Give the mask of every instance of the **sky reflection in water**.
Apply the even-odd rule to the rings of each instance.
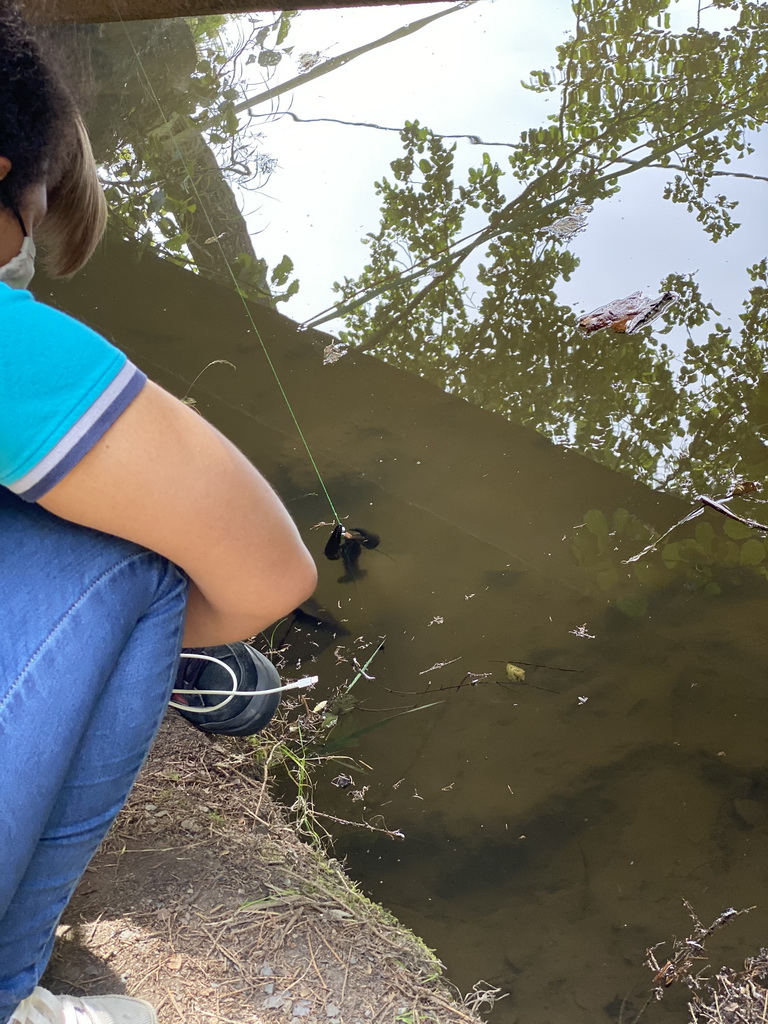
[[[766,791],[762,622],[767,549],[758,535],[712,517],[695,521],[650,558],[629,568],[621,563],[686,511],[682,502],[658,504],[634,479],[686,495],[724,493],[732,477],[764,478],[768,399],[764,378],[766,278],[762,232],[765,181],[711,174],[712,170],[760,175],[766,70],[762,4],[703,11],[699,32],[673,39],[697,18],[695,4],[672,5],[669,30],[655,21],[658,4],[581,2],[578,47],[571,43],[577,19],[567,5],[475,4],[278,100],[297,115],[398,125],[409,119],[413,167],[396,134],[363,128],[257,118],[260,151],[279,161],[263,190],[241,193],[257,261],[237,263],[242,288],[284,291],[296,277],[302,288],[284,309],[300,320],[339,300],[333,281],[359,278],[369,257],[358,239],[379,229],[379,205],[388,199],[386,230],[362,285],[374,292],[381,277],[425,257],[432,271],[409,287],[380,293],[331,327],[384,360],[610,468],[615,476],[480,419],[471,419],[476,446],[460,447],[461,405],[450,406],[457,424],[442,432],[423,390],[390,423],[339,399],[315,432],[350,469],[332,471],[334,502],[382,534],[382,549],[366,558],[366,577],[342,587],[335,566],[322,565],[321,597],[348,622],[342,652],[350,656],[357,636],[389,638],[364,699],[374,709],[458,680],[467,671],[489,674],[487,684],[440,696],[443,703],[370,733],[352,752],[374,766],[363,811],[407,832],[406,843],[345,834],[338,845],[363,883],[436,946],[461,985],[483,977],[513,993],[495,1012],[498,1021],[612,1021],[643,1002],[644,948],[687,926],[678,901],[685,895],[705,918],[731,905],[760,903]],[[196,223],[184,162],[167,161],[157,183],[157,153],[136,137],[110,167],[116,201],[145,176],[146,223],[132,225],[215,276],[223,198],[215,172],[195,180],[212,225]],[[142,75],[156,54],[150,34],[121,51],[142,104],[142,137],[150,138],[158,100],[164,129],[177,130],[173,118],[218,109],[218,157],[227,150],[227,114],[190,50],[173,41],[154,69],[173,66],[150,97]],[[432,4],[404,10],[302,14],[281,41],[277,28],[261,45],[296,48],[281,59],[270,85],[293,76],[301,52],[337,52],[451,5]],[[683,299],[645,332],[631,337],[604,331],[586,338],[576,329],[576,315],[640,288],[652,295],[672,286]],[[615,195],[606,176],[647,155],[650,134],[673,165],[689,160],[682,182],[711,177],[700,208],[711,236],[682,205],[660,198],[676,170],[647,168],[624,175]],[[240,443],[251,443],[254,411],[223,382],[200,393]],[[455,278],[443,246],[480,228],[488,235]],[[545,230],[579,203],[589,205],[585,228],[568,242]],[[516,149],[458,143],[450,175],[448,147],[423,128],[515,143]],[[761,922],[750,918],[725,940],[737,957],[765,940]],[[502,688],[493,679],[507,659],[535,662],[526,687]],[[317,373],[349,374],[349,387],[366,389],[365,363],[322,368]],[[517,83],[537,67],[551,76],[554,92],[525,91]],[[757,152],[732,163],[700,141],[715,136],[733,157],[745,138]],[[127,129],[120,120],[96,135],[102,158]],[[346,668],[327,651],[319,660],[320,673],[342,682]],[[238,355],[213,341],[195,351],[198,362]],[[351,814],[347,798],[324,785],[322,798],[343,817]],[[724,29],[740,15],[756,22],[737,45]],[[396,410],[405,385],[370,384]],[[347,735],[376,720],[360,710],[343,724]],[[714,245],[712,239],[730,214],[743,226]],[[550,124],[551,133],[517,144],[520,132]],[[495,176],[511,154],[521,181]],[[733,505],[761,519],[754,495]],[[720,192],[741,203],[734,212],[716,201]],[[383,197],[372,186],[386,176],[393,188]],[[448,462],[454,497],[443,498]],[[470,167],[482,168],[463,195]],[[428,671],[457,657],[459,667]]]

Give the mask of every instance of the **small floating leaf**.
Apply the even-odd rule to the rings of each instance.
[[[514,683],[520,683],[525,682],[526,674],[524,669],[511,663],[507,663],[505,667],[505,672],[507,680]]]

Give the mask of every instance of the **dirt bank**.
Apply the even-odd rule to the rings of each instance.
[[[211,740],[170,714],[130,800],[84,878],[60,928],[60,938],[44,983],[54,990],[90,994],[118,991],[143,997],[157,1005],[162,1023],[210,1020],[243,1024],[265,1024],[284,1020],[346,1024],[377,1022],[477,1024],[480,1020],[442,980],[442,966],[415,936],[360,894],[338,865],[299,840],[261,783],[247,774],[244,741]]]

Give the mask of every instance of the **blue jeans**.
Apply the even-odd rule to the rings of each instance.
[[[57,923],[91,857],[122,806],[153,741],[166,708],[177,667],[185,613],[187,584],[181,572],[164,558],[128,542],[62,521],[38,506],[24,503],[0,486],[0,1024],[7,1022],[18,1003],[33,991],[50,957]]]

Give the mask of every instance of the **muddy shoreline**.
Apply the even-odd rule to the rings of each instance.
[[[477,1024],[480,1020],[450,985],[436,956],[394,917],[362,895],[337,862],[299,840],[286,815],[249,771],[250,752],[243,741],[206,738],[174,715],[169,715],[130,799],[84,877],[60,927],[57,945],[44,982],[50,989],[83,995],[122,991],[152,1001],[163,1024],[194,1019],[249,1024],[286,1020],[346,1024],[439,1022],[443,1024]]]

